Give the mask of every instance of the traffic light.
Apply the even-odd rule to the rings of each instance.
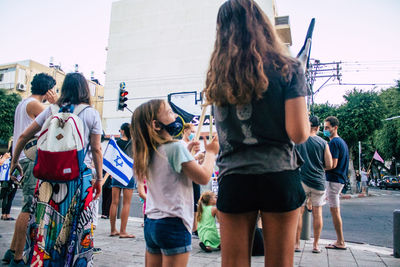
[[[125,82],[121,82],[120,84],[119,93],[118,99],[117,110],[123,111],[126,106],[127,108],[127,104],[125,102],[129,99],[126,96],[128,95],[128,91],[125,90]]]

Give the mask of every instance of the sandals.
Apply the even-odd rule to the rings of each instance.
[[[211,253],[213,251],[211,249],[207,248],[203,242],[200,242],[199,245],[202,250],[207,253]]]
[[[331,249],[340,250],[347,250],[347,247],[338,247],[338,246],[334,244],[330,244],[324,247],[327,249]]]

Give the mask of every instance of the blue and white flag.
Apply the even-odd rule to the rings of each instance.
[[[0,167],[0,181],[8,181],[10,178],[9,171],[11,163],[11,158],[8,158]]]
[[[133,160],[122,151],[118,146],[114,138],[115,137],[111,137],[104,153],[103,158],[103,169],[108,173],[115,179],[125,186],[127,186],[130,181],[133,177]]]

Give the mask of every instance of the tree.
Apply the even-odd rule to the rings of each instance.
[[[400,118],[396,119],[390,120],[383,122],[384,127],[377,131],[374,137],[374,142],[376,145],[380,155],[385,159],[392,159],[393,156],[397,159],[400,159]],[[400,80],[398,80],[396,86],[387,89],[381,92],[379,96],[384,106],[384,118],[392,118],[400,115]]]
[[[8,143],[13,134],[14,118],[15,110],[18,104],[21,100],[21,98],[18,94],[14,93],[10,94],[4,89],[0,89],[0,140],[4,143]]]

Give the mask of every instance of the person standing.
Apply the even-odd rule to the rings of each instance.
[[[111,182],[112,192],[112,200],[110,208],[110,221],[111,229],[110,236],[118,236],[121,238],[135,238],[135,235],[127,233],[126,228],[130,210],[130,207],[133,191],[135,184],[135,179],[132,178],[129,183],[125,186],[113,177]],[[120,128],[120,138],[116,142],[120,149],[126,153],[127,153],[127,145],[131,143],[130,127],[130,123],[123,123]],[[118,207],[121,190],[123,193],[123,202],[121,216],[121,220],[120,231],[118,232],[116,228],[117,207]]]
[[[39,180],[35,197],[36,209],[34,210],[35,222],[29,227],[37,225],[37,231],[32,241],[28,238],[26,245],[34,253],[28,253],[26,257],[33,257],[27,259],[30,266],[91,266],[93,262],[93,199],[97,199],[101,193],[102,167],[101,137],[102,129],[100,115],[90,104],[90,92],[86,78],[81,73],[68,73],[65,78],[61,90],[61,95],[56,104],[45,109],[28,127],[19,137],[16,143],[10,169],[11,173],[15,168],[22,170],[17,160],[28,140],[40,131],[46,121],[52,114],[52,108],[69,110],[77,108],[82,110],[77,115],[83,123],[84,131],[82,138],[86,154],[84,161],[86,167],[79,178],[66,182],[57,183]],[[95,171],[93,175],[90,167],[93,161]],[[92,176],[95,176],[95,181],[92,186]],[[29,236],[32,236],[35,231],[31,231]]]
[[[364,166],[361,171],[361,192],[367,194],[368,194],[368,180],[369,172],[366,172]]]
[[[46,100],[52,104],[56,102],[57,96],[55,92],[51,89],[55,86],[56,82],[52,77],[44,73],[40,73],[35,75],[31,83],[31,91],[32,95],[27,98],[22,100],[18,105],[15,111],[14,121],[13,142],[12,148],[14,153],[12,159],[15,163],[16,160],[22,166],[22,170],[24,174],[24,178],[22,182],[23,200],[21,212],[17,218],[15,225],[15,229],[10,247],[6,252],[3,259],[4,262],[13,264],[17,264],[22,261],[23,251],[25,244],[26,231],[31,210],[32,202],[37,181],[32,172],[33,170],[34,162],[25,156],[22,150],[20,154],[16,155],[15,151],[17,141],[22,133],[35,119],[45,108],[43,104]]]
[[[255,0],[231,0],[223,3],[218,12],[215,46],[211,56],[204,93],[207,103],[215,106],[215,120],[221,149],[216,163],[219,168],[219,187],[217,205],[220,226],[222,266],[250,266],[254,231],[259,212],[262,220],[265,256],[265,266],[293,266],[295,239],[299,209],[306,198],[301,183],[299,168],[302,162],[293,144],[306,142],[310,131],[305,98],[307,91],[304,75],[300,62],[289,56],[287,49],[280,41],[273,26]]]
[[[361,176],[358,170],[355,171],[356,175],[356,191],[357,193],[361,193]]]
[[[10,216],[10,212],[13,200],[15,196],[18,186],[13,180],[9,179],[9,180],[1,182],[0,200],[2,200],[2,211],[1,220],[13,221],[15,220],[14,218]],[[3,155],[0,155],[0,168],[2,168],[2,166],[11,156],[10,157],[10,152],[8,152]]]
[[[191,123],[186,123],[183,125],[182,140],[186,146],[194,139],[195,135],[195,128],[193,124]],[[196,218],[197,218],[198,206],[198,202],[200,198],[200,185],[195,183],[196,182],[192,182],[193,186],[194,209],[194,218]],[[197,228],[197,221],[198,220],[194,219],[193,224],[192,232],[192,236],[195,238],[199,238]],[[200,163],[201,160],[204,159],[204,153],[199,153],[193,157],[197,160]],[[199,152],[200,151],[195,151],[195,153]]]
[[[322,253],[318,243],[323,226],[322,207],[325,203],[325,170],[332,168],[332,158],[329,147],[326,141],[317,135],[319,128],[319,118],[315,116],[310,116],[310,136],[305,143],[296,146],[297,149],[304,161],[304,163],[301,167],[300,173],[302,181],[302,185],[307,197],[311,200],[312,206],[314,237],[312,253]],[[302,217],[304,210],[304,205],[303,205],[300,212],[296,237],[295,250],[297,252],[301,251],[299,247],[300,245],[300,236],[302,229]]]
[[[339,121],[335,116],[330,116],[325,119],[324,126],[324,135],[330,139],[329,146],[332,156],[333,164],[331,170],[326,171],[327,189],[327,197],[334,226],[337,237],[337,241],[326,246],[327,249],[338,249],[343,250],[347,249],[345,243],[343,233],[342,220],[340,210],[340,201],[339,197],[342,189],[348,178],[347,178],[349,162],[349,151],[346,143],[338,134]]]

